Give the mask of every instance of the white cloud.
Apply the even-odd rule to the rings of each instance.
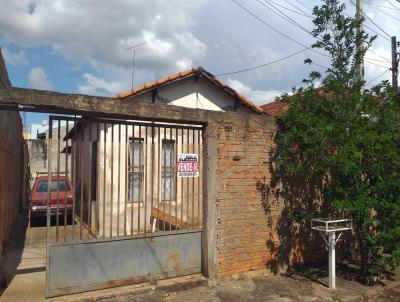
[[[30,85],[31,88],[43,90],[51,90],[52,88],[52,84],[48,81],[47,76],[43,68],[39,67],[35,67],[37,68],[32,68],[28,76],[28,81]]]
[[[226,82],[228,86],[232,87],[234,89],[248,98],[253,102],[258,105],[262,105],[273,101],[278,96],[282,95],[283,93],[282,91],[271,89],[273,90],[261,90],[253,89],[249,86],[246,85],[238,80],[229,78]]]
[[[115,95],[125,90],[127,90],[127,86],[126,82],[120,81],[108,81],[102,78],[100,78],[94,75],[89,73],[84,73],[83,77],[85,81],[83,84],[78,84],[78,92],[83,94],[96,95]]]
[[[25,51],[21,50],[15,53],[10,51],[6,48],[2,48],[2,53],[4,57],[5,62],[10,65],[26,65],[29,63],[28,62]]]
[[[40,0],[22,0],[18,1],[0,1],[0,35],[5,41],[27,46],[51,46],[55,52],[68,58],[79,59],[84,58],[110,65],[129,67],[132,60],[132,51],[124,50],[133,45],[143,42],[148,43],[136,51],[136,68],[157,72],[191,67],[194,61],[201,60],[204,56],[207,48],[205,44],[189,30],[195,24],[191,16],[206,0],[196,1],[195,3],[177,0],[161,1],[135,0],[121,0],[117,2],[105,0],[90,0],[86,1],[72,0],[60,0],[56,1]]]

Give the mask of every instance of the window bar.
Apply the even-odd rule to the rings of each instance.
[[[99,194],[100,196],[99,189],[99,173],[100,169],[99,168],[100,164],[99,159],[100,159],[99,155],[100,151],[100,143],[99,145],[100,137],[100,125],[97,121],[96,124],[96,147],[97,145],[96,152],[97,152],[96,157],[96,180],[95,178],[96,184],[96,201],[95,205],[96,219],[95,223],[96,235],[98,235],[99,231],[99,218],[100,220],[99,211]]]
[[[111,124],[111,161],[110,159],[111,167],[111,180],[110,189],[111,193],[110,202],[110,237],[113,237],[113,204],[114,190],[113,181],[114,175],[113,171],[114,169],[114,124]]]
[[[195,177],[192,177],[192,220],[192,229],[194,229],[194,217],[195,219],[194,213],[195,195]],[[192,152],[195,153],[195,131],[196,130],[192,129]]]
[[[60,213],[59,206],[59,196],[60,174],[60,119],[58,119],[57,139],[57,169],[56,167],[57,175],[57,190],[56,213],[56,242],[58,242],[59,234],[59,217]]]
[[[190,204],[189,191],[190,182],[189,181],[189,177],[186,177],[186,192],[187,212],[186,223],[187,221],[187,229],[189,229],[189,213],[190,215],[189,208]],[[191,152],[190,151],[190,147],[189,142],[190,144],[190,137],[189,139],[190,133],[188,128],[187,131],[187,153]]]
[[[154,142],[154,126],[151,126],[151,169],[151,198],[150,217],[151,217],[154,203],[154,173],[154,160],[155,160],[154,156],[155,152],[154,147],[155,149]],[[153,233],[153,223],[152,219],[150,219],[150,232]]]
[[[78,126],[76,115],[75,116],[73,124],[74,134],[74,135],[73,152],[73,180],[73,198],[72,219],[72,240],[74,240],[75,236],[75,222],[76,208],[75,210],[76,205],[77,193],[76,189],[77,181],[76,182],[77,174],[77,145],[78,141],[77,134],[77,124]]]
[[[147,219],[147,173],[147,167],[148,151],[147,146],[148,148],[148,128],[149,127],[145,126],[145,134],[143,142],[145,144],[143,144],[145,160],[143,167],[144,186],[143,190],[144,204],[144,235],[148,234],[147,233],[146,227]]]
[[[128,177],[129,179],[128,172],[128,161],[129,155],[128,157],[129,148],[128,129],[128,125],[123,126],[125,127],[125,189],[124,216],[124,234],[126,237],[127,233],[127,211],[128,193]]]
[[[82,130],[81,135],[82,135],[81,139],[80,156],[80,175],[81,175],[79,183],[80,193],[80,202],[79,206],[80,214],[80,223],[79,234],[79,238],[82,239],[82,236],[83,232],[82,227],[84,222],[83,215],[83,198],[84,198],[83,194],[84,188],[83,184],[84,174],[83,170],[84,162],[83,158],[84,152],[83,154],[84,145],[84,141],[85,137],[84,130],[85,129],[83,119],[82,122]]]
[[[141,194],[142,193],[141,191],[142,165],[142,151],[141,132],[141,125],[139,125],[139,138],[138,142],[139,148],[139,168],[138,166],[139,171],[138,176],[139,174],[138,185],[138,201],[137,205],[138,217],[138,227],[137,234],[139,237],[140,233],[140,218],[141,210],[140,212]],[[133,184],[134,182],[134,173],[133,175]]]
[[[135,155],[134,151],[135,133],[135,127],[136,126],[132,125],[132,139],[129,144],[133,146],[130,148],[131,160],[129,164],[129,175],[131,175],[131,179],[132,179],[131,183],[129,186],[129,190],[131,190],[130,203],[131,201],[131,237],[133,234],[133,224],[134,222],[133,218],[134,214],[134,193],[135,189],[134,182],[134,169]]]
[[[177,171],[176,173],[177,165],[177,161],[178,145],[179,141],[178,132],[178,128],[175,128],[175,139],[176,141],[174,145],[174,154],[173,159],[174,167],[173,171],[174,173],[173,178],[174,176],[174,190],[175,210],[175,222],[176,222],[175,226],[175,230],[177,233],[178,229],[178,206],[177,187]]]
[[[184,216],[183,218],[184,206],[184,178],[182,177],[180,177],[181,187],[181,211],[180,224],[180,228],[181,230],[183,226],[183,222]],[[181,153],[184,153],[184,130],[182,127],[181,132]]]
[[[88,142],[89,146],[89,157],[88,162],[89,166],[88,173],[88,190],[85,192],[88,192],[87,197],[88,198],[87,203],[88,203],[87,207],[88,209],[87,218],[88,229],[91,230],[92,223],[91,222],[91,214],[92,194],[92,179],[93,159],[93,153],[92,132],[92,127],[93,123],[90,121],[88,122],[89,134]],[[90,231],[88,231],[88,236],[90,239]]]
[[[118,127],[118,178],[117,183],[118,181],[118,187],[117,192],[118,192],[117,211],[117,236],[119,236],[120,217],[120,178],[121,154],[121,125],[119,122]]]
[[[158,211],[160,207],[161,196],[160,193],[161,182],[160,184],[161,178],[161,171],[160,173],[161,167],[161,149],[160,138],[161,132],[160,127],[157,127],[158,131],[157,138],[158,141],[157,146],[157,158],[158,156],[157,165],[157,209]],[[157,223],[157,233],[159,233],[160,229],[160,221],[158,218]]]
[[[171,220],[172,214],[171,216],[172,200],[172,172],[171,174],[172,168],[172,152],[173,154],[172,145],[172,126],[169,130],[169,135],[170,139],[168,143],[169,147],[169,169],[168,174],[169,174],[168,178],[169,184],[169,224],[169,231],[171,231],[172,227]]]
[[[163,139],[164,143],[162,144],[163,156],[162,164],[163,168],[163,188],[162,197],[163,215],[163,231],[165,231],[165,205],[166,187],[166,127],[164,127],[164,134]]]
[[[66,140],[65,152],[65,173],[64,200],[64,241],[66,241],[67,233],[67,227],[68,207],[67,188],[68,172],[68,140],[67,136],[69,132],[69,120],[66,120],[66,131],[65,133],[66,137],[65,142]]]
[[[200,139],[201,131],[199,130],[197,130],[198,137],[198,145],[197,149],[198,151],[198,156],[199,160],[198,163],[199,175],[197,179],[198,189],[197,196],[198,194],[198,215],[197,213],[198,226],[199,228],[202,224],[201,217],[200,212],[201,214],[201,208],[202,208],[200,200],[202,200],[200,193],[200,182],[202,175],[202,171],[200,171],[200,166],[201,168],[200,161],[202,157],[202,153],[200,145]]]
[[[51,117],[50,118],[49,127],[48,148],[48,177],[47,198],[47,206],[46,217],[47,245],[51,244],[50,243],[51,237],[50,231],[51,233],[51,215],[50,211],[51,195],[52,167],[52,159],[51,155],[52,151],[52,133],[53,121]]]
[[[107,123],[105,123],[103,124],[104,128],[103,133],[104,137],[103,154],[104,157],[103,162],[103,207],[102,211],[103,211],[102,227],[103,231],[102,232],[103,238],[105,238],[105,227],[106,213],[105,209],[106,199],[106,166],[107,160],[106,162],[106,158],[107,134]]]

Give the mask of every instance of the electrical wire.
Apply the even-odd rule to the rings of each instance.
[[[365,17],[369,20],[379,29],[390,38],[392,37],[384,30],[378,25],[366,14],[361,10],[361,12],[364,16]],[[351,0],[348,1],[353,4],[356,8],[358,6]]]
[[[262,19],[256,15],[244,6],[237,1],[235,0],[230,0],[233,2],[253,17],[266,26],[277,33],[285,37],[289,40],[299,45],[309,49],[314,52],[326,57],[330,57],[329,58],[331,57],[323,53],[319,52],[300,42],[292,38],[279,30],[272,26]]]
[[[388,59],[384,57],[378,53],[374,51],[370,48],[367,50],[374,54],[378,56],[388,62],[390,63],[392,62]]]
[[[216,76],[225,76],[240,73],[256,69],[260,68],[277,63],[284,60],[311,49],[311,47],[310,47],[303,49],[289,55],[275,60],[270,62],[255,66],[239,70],[224,73],[216,74]]]
[[[280,7],[287,10],[300,15],[305,17],[312,18],[312,17],[305,12],[300,12],[287,7],[275,2],[271,0],[268,2],[271,2]]]
[[[365,4],[366,4],[371,7],[388,16],[398,21],[400,21],[400,18],[398,18],[386,12],[378,7],[374,5],[371,5],[366,2]]]
[[[288,16],[278,8],[271,3],[273,1],[268,0],[264,0],[265,2],[265,3],[259,0],[255,0],[263,6],[271,11],[284,19],[295,26],[312,36],[313,36],[311,32],[307,29],[298,23]],[[270,5],[270,7],[269,8],[266,4]],[[271,6],[272,8],[272,9],[270,8]]]
[[[369,61],[369,60],[364,58],[364,61],[367,62],[372,65],[383,68],[388,68],[388,66],[383,66],[379,64],[377,64],[373,62]]]
[[[386,70],[382,73],[380,74],[376,77],[365,84],[365,86],[368,86],[380,78],[384,75],[389,71],[391,70],[389,69]]]
[[[285,1],[288,3],[299,10],[300,11],[306,14],[308,13],[306,12],[305,11],[301,9],[297,6],[287,0]],[[298,0],[294,0],[298,3],[307,9],[311,11],[313,10],[307,6],[300,1]]]

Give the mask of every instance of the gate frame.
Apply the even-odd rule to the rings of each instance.
[[[204,260],[210,257],[205,253],[207,250],[203,242],[207,241],[206,232],[207,221],[206,208],[207,183],[206,172],[207,162],[206,158],[204,133],[207,126],[195,122],[191,123],[179,123],[179,121],[160,123],[154,122],[154,120],[140,119],[141,122],[132,117],[124,119],[118,118],[97,117],[89,116],[90,122],[102,123],[106,120],[111,121],[110,125],[126,125],[145,126],[154,129],[155,127],[166,128],[169,126],[176,129],[183,129],[188,130],[199,130],[198,135],[201,134],[202,142],[202,147],[199,153],[202,159],[201,167],[202,175],[202,184],[201,193],[202,191],[201,204],[202,222],[201,227],[194,228],[192,223],[192,229],[163,231],[162,233],[157,232],[157,234],[131,236],[108,237],[100,239],[98,238],[87,240],[81,239],[64,242],[59,242],[51,243],[51,237],[50,233],[51,223],[51,205],[52,158],[51,160],[54,121],[58,121],[58,125],[60,125],[60,121],[64,120],[69,121],[74,121],[74,125],[87,116],[76,117],[55,115],[49,114],[48,147],[48,181],[46,227],[46,288],[46,297],[51,297],[93,290],[143,282],[146,280],[141,279],[135,282],[128,283],[124,283],[124,280],[112,282],[107,286],[91,286],[87,287],[83,286],[74,291],[68,293],[62,290],[58,291],[49,290],[48,286],[50,281],[50,248],[60,246],[79,244],[84,244],[108,242],[126,240],[133,240],[149,238],[151,242],[154,238],[175,235],[195,233],[201,232],[200,257],[200,271],[204,276],[211,277],[203,271],[208,269],[204,266],[210,262]],[[179,272],[177,275],[172,275],[171,277],[180,276]],[[75,217],[72,217],[73,222]]]

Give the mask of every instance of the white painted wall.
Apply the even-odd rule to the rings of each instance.
[[[194,77],[189,77],[189,78],[177,81],[177,82],[168,84],[159,88],[156,102],[196,109],[201,109],[217,111],[234,111],[234,98],[218,87],[211,83],[207,80],[202,78],[196,81]],[[151,92],[146,92],[142,94],[128,98],[128,100],[135,101],[151,102],[152,98]],[[249,113],[254,112],[241,103],[236,112]]]

